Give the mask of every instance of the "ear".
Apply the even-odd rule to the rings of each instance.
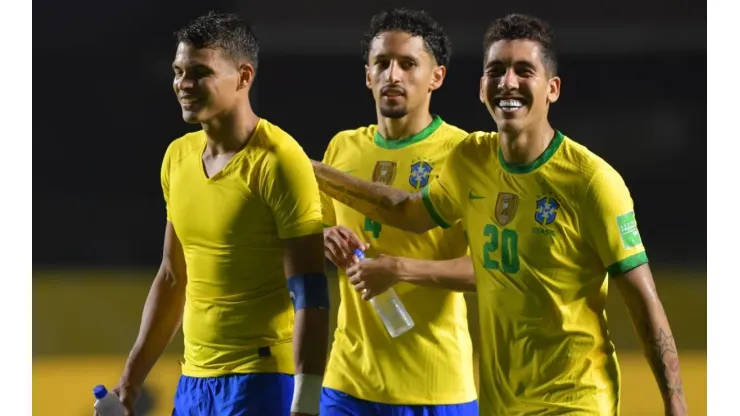
[[[551,78],[548,82],[548,90],[547,99],[548,103],[555,103],[558,99],[560,94],[561,84],[561,80],[558,76]]]
[[[430,92],[434,91],[441,87],[443,83],[444,79],[446,75],[446,68],[443,64],[435,68],[432,73],[432,80],[430,84],[429,91]]]
[[[255,70],[253,65],[248,63],[240,65],[238,70],[240,75],[239,81],[238,88],[239,89],[247,88],[253,83],[255,74]]]
[[[365,68],[365,73],[366,77],[365,81],[366,85],[367,88],[372,90],[372,84],[371,79],[370,68],[366,63]]]
[[[484,84],[485,76],[485,75],[480,78],[479,87],[479,99],[481,103],[485,104]]]

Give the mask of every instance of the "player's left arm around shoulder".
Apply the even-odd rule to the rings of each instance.
[[[617,276],[612,276],[611,280],[617,287],[623,297],[644,352],[654,374],[665,403],[666,415],[688,415],[686,402],[683,392],[678,353],[675,341],[665,311],[658,295],[652,274],[649,265],[645,263]]]
[[[299,414],[318,414],[321,389],[328,351],[329,333],[329,292],[325,273],[323,232],[315,234],[284,239],[284,269],[291,298],[295,311],[295,319],[293,337],[293,348],[295,367],[295,382],[293,402],[291,412]]]

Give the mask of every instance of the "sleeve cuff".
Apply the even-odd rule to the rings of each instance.
[[[432,202],[430,197],[429,190],[431,184],[429,184],[422,189],[422,199],[425,206],[430,215],[433,219],[440,227],[445,228],[449,228],[450,226],[439,214],[435,209]]]
[[[311,221],[298,224],[288,229],[279,230],[279,238],[282,239],[295,238],[302,237],[315,234],[323,233],[323,225],[321,221]]]
[[[648,262],[648,258],[645,251],[635,254],[613,264],[608,267],[607,271],[610,276],[615,276],[620,275],[626,273],[631,270]]]

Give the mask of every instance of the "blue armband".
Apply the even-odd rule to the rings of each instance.
[[[306,308],[330,309],[327,279],[323,273],[309,273],[307,274],[302,274],[290,277],[287,281],[287,283],[291,299],[295,311]]]

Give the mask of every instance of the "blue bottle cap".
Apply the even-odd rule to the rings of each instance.
[[[355,249],[354,252],[355,254],[360,260],[365,259],[365,254],[362,250],[358,249]]]
[[[104,398],[107,394],[107,390],[104,385],[98,385],[93,389],[93,393],[96,399],[100,399]]]

